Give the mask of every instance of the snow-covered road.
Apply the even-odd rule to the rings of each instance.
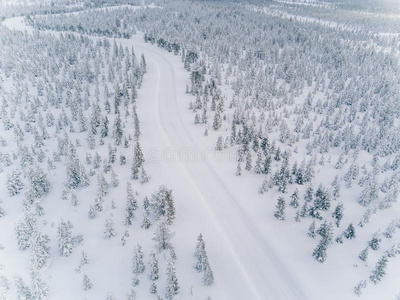
[[[239,197],[232,188],[232,183],[225,179],[217,161],[206,161],[178,160],[171,163],[165,155],[154,161],[149,161],[150,166],[149,173],[154,177],[160,176],[177,193],[177,199],[185,199],[184,202],[177,203],[178,219],[175,226],[185,227],[184,222],[192,223],[199,222],[207,224],[216,233],[209,232],[209,249],[211,257],[213,252],[221,261],[212,263],[218,265],[215,274],[219,287],[235,287],[230,291],[219,290],[215,299],[274,299],[304,299],[308,298],[292,275],[281,262],[281,257],[273,250],[253,219],[248,216],[245,210],[241,208]],[[192,153],[200,153],[204,147],[198,137],[189,129],[192,125],[184,116],[188,114],[188,95],[184,92],[188,75],[180,62],[180,58],[166,52],[154,46],[145,43],[140,34],[129,40],[120,39],[116,41],[126,47],[133,46],[137,55],[143,53],[146,58],[148,69],[143,86],[139,93],[138,111],[142,126],[144,151],[155,148],[161,153],[173,154],[175,158],[185,149]],[[32,28],[26,26],[21,18],[7,19],[3,24],[13,29],[32,31]]]

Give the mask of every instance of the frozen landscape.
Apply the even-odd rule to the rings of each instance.
[[[400,299],[400,134],[400,2],[393,0],[309,0],[267,1],[109,0],[3,0],[0,6],[0,299],[126,299],[273,300]]]

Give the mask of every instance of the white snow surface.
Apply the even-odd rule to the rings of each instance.
[[[149,194],[161,183],[173,189],[176,204],[177,218],[173,226],[176,233],[174,241],[178,258],[177,275],[182,289],[176,299],[205,299],[208,294],[214,299],[277,299],[357,299],[352,289],[363,271],[356,267],[345,273],[336,272],[353,261],[360,249],[351,241],[342,246],[322,265],[312,259],[311,254],[316,242],[301,235],[293,223],[282,223],[273,218],[272,213],[276,197],[269,199],[257,193],[262,179],[253,174],[240,178],[234,176],[235,165],[224,152],[222,158],[214,155],[214,139],[204,137],[203,130],[193,126],[193,116],[187,109],[191,96],[185,93],[188,76],[179,57],[144,42],[142,34],[138,34],[130,39],[116,39],[123,46],[133,46],[138,57],[142,52],[145,56],[148,68],[142,88],[138,92],[138,113],[143,134],[142,145],[145,154],[147,169],[152,178],[150,184],[134,187],[140,193],[140,199]],[[53,187],[44,204],[47,212],[48,232],[56,230],[49,227],[52,222],[58,223],[61,215],[73,222],[73,233],[83,233],[85,237],[85,248],[91,261],[86,272],[93,282],[94,288],[85,294],[87,299],[104,299],[107,292],[111,290],[118,299],[125,299],[130,287],[132,249],[138,242],[143,246],[146,260],[153,247],[150,233],[138,228],[137,223],[131,230],[127,245],[122,248],[119,237],[123,234],[123,227],[120,223],[117,228],[118,237],[112,240],[103,240],[104,218],[111,213],[111,203],[98,219],[89,220],[87,214],[89,203],[84,201],[86,195],[91,198],[94,193],[92,186],[79,195],[82,203],[76,211],[69,205],[58,200],[63,179],[54,174]],[[56,254],[56,241],[51,239],[52,256],[43,276],[50,287],[49,299],[82,299],[82,278],[73,271],[79,264],[80,250],[76,249],[71,258],[64,258]],[[3,273],[11,278],[29,265],[29,255],[18,250],[15,242],[7,243],[3,241],[15,239],[13,230],[0,230],[0,244],[7,245],[0,253],[0,260],[4,266]],[[212,287],[202,287],[200,275],[193,269],[193,253],[197,235],[201,232],[204,236],[210,262],[216,281]],[[369,285],[368,291],[362,299],[393,299],[395,295],[394,286],[400,286],[400,277],[395,275],[400,268],[399,260],[392,262],[387,272],[387,278],[377,286]],[[113,191],[110,196],[117,204],[114,220],[121,219],[125,202],[125,181],[129,180],[129,173],[125,171],[118,174],[124,193]],[[21,217],[18,204],[9,202],[4,204],[7,214],[0,223],[14,224]],[[25,24],[22,16],[3,21],[8,28],[32,33],[33,29]],[[142,274],[140,284],[136,289],[139,299],[151,299],[148,292],[149,282]],[[183,159],[187,153],[196,157],[206,155],[207,159]],[[330,182],[332,178],[328,176],[320,180]],[[163,277],[164,266],[161,262],[160,272]],[[1,174],[0,181],[5,182],[5,174]],[[194,296],[189,292],[194,285]],[[159,286],[161,292],[165,286]]]

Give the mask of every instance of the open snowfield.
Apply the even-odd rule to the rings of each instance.
[[[173,191],[177,218],[170,227],[175,233],[173,240],[177,257],[176,270],[181,292],[173,299],[217,299],[253,300],[308,299],[315,300],[358,299],[353,290],[354,285],[362,279],[367,279],[375,263],[383,253],[370,251],[370,266],[357,258],[375,228],[385,229],[395,215],[400,216],[398,201],[390,210],[381,211],[363,228],[357,228],[357,239],[345,241],[343,246],[335,243],[328,249],[329,259],[321,265],[310,256],[317,243],[305,234],[312,220],[294,223],[296,211],[290,207],[286,207],[286,222],[278,221],[273,214],[280,192],[272,189],[263,194],[257,193],[264,178],[252,173],[235,176],[237,164],[236,150],[231,148],[215,152],[215,144],[219,135],[229,136],[232,114],[228,114],[228,121],[217,133],[208,125],[194,126],[192,111],[188,109],[190,101],[195,102],[195,96],[186,93],[186,86],[190,85],[189,72],[185,69],[180,57],[144,41],[142,31],[128,39],[109,39],[111,45],[115,42],[123,48],[134,49],[137,59],[143,54],[146,60],[147,68],[137,99],[137,112],[142,132],[141,145],[145,160],[144,166],[151,178],[145,185],[130,179],[130,161],[124,166],[112,166],[120,181],[118,187],[111,189],[105,200],[104,209],[92,220],[88,218],[88,212],[96,193],[96,178],[91,176],[91,185],[85,189],[79,188],[76,192],[81,204],[75,208],[69,201],[62,201],[61,196],[66,177],[64,169],[60,167],[50,171],[51,189],[41,202],[46,213],[39,219],[41,230],[50,236],[50,259],[42,271],[42,277],[49,287],[48,299],[104,299],[110,291],[116,299],[125,299],[131,289],[133,248],[139,243],[143,249],[146,268],[151,251],[155,251],[152,239],[155,223],[147,230],[140,228],[142,200],[163,184]],[[1,188],[1,198],[6,215],[0,219],[0,266],[0,274],[12,282],[17,274],[29,282],[29,253],[18,250],[13,225],[25,217],[21,208],[23,194],[10,198],[5,188]],[[377,285],[369,283],[362,296],[366,300],[395,299],[400,291],[400,259],[392,259],[386,271],[386,277]],[[57,225],[61,218],[71,221],[73,234],[83,234],[83,245],[77,245],[69,258],[57,254]],[[195,261],[193,254],[199,232],[203,234],[210,264],[216,282],[210,286],[203,286],[201,276],[193,267]],[[123,223],[126,198],[126,183],[131,181],[138,196],[139,208],[132,226],[126,227]],[[330,185],[336,175],[334,165],[341,153],[332,150],[332,162],[317,166],[313,186]],[[81,250],[86,251],[91,262],[84,268],[94,287],[88,291],[82,291],[82,275],[75,271],[81,258]],[[35,29],[25,24],[24,16],[6,19],[2,24],[6,28],[32,35],[37,34]],[[356,201],[348,202],[342,222],[346,224],[360,220],[364,212]],[[134,287],[138,299],[157,299],[148,292],[151,282],[146,271],[139,276],[140,284]],[[164,251],[158,255],[160,265],[159,294],[164,298],[166,261],[169,253]],[[111,214],[115,224],[116,237],[109,240],[103,238],[105,221]],[[1,136],[9,143],[3,150],[16,151],[11,131],[0,132]],[[359,190],[342,189],[342,197],[356,200]],[[234,92],[227,83],[220,85],[224,97],[231,99]],[[9,291],[3,284],[2,289],[7,292],[5,299],[16,299],[16,290],[11,283]],[[398,231],[392,240],[382,239],[381,249],[388,249],[399,236]],[[324,26],[347,30],[350,26],[319,21]],[[128,118],[124,133],[134,135],[134,123]],[[0,186],[6,187],[6,176],[12,169],[6,169],[0,175]],[[44,146],[50,154],[58,146],[50,140]],[[3,83],[6,93],[12,94],[11,78]],[[135,150],[131,146],[120,150],[129,158]],[[305,5],[326,5],[323,1],[303,1]],[[60,32],[47,30],[39,33],[60,37]],[[295,17],[297,21],[314,23],[317,19]],[[129,232],[126,245],[120,244],[126,228]],[[360,153],[359,160],[367,163],[370,156]],[[85,140],[87,133],[76,133],[73,137]],[[305,156],[302,152],[292,154],[300,162]],[[105,38],[90,36],[91,41],[98,42]],[[107,147],[100,148],[103,156],[107,157]],[[115,9],[132,9],[131,6],[119,6]],[[290,186],[287,195],[292,195],[294,187]],[[276,17],[275,11],[262,11]],[[85,150],[78,153],[84,161]],[[307,186],[301,186],[300,191],[302,195]],[[205,127],[209,130],[208,136],[204,136]],[[287,13],[284,18],[294,18]],[[90,93],[94,95],[94,83]],[[346,170],[340,170],[343,177]],[[279,136],[274,132],[271,137]],[[279,165],[273,160],[274,167]],[[305,141],[299,143],[305,147]]]

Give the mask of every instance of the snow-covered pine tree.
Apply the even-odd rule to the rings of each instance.
[[[113,127],[113,136],[115,145],[117,145],[117,146],[121,144],[123,135],[122,122],[119,114],[117,114],[117,116],[114,122]]]
[[[214,278],[213,271],[212,271],[210,266],[207,260],[207,264],[206,262],[204,272],[203,274],[202,281],[205,286],[209,286],[213,284],[214,282]]]
[[[135,249],[134,251],[134,255],[133,259],[132,268],[134,274],[138,275],[144,272],[145,268],[145,266],[143,260],[143,254],[141,246],[138,244]]]
[[[86,291],[90,290],[91,288],[92,290],[93,285],[89,278],[86,274],[83,274],[83,289]]]
[[[294,208],[297,208],[299,205],[299,189],[298,191],[297,187],[293,193],[290,198],[291,198],[290,205],[291,206]]]
[[[31,271],[31,291],[32,299],[38,300],[42,300],[46,299],[49,291],[49,289],[47,285],[42,279],[40,274],[37,270],[33,269]]]
[[[381,240],[382,240],[379,233],[375,233],[372,238],[368,243],[368,245],[369,245],[371,249],[375,250],[375,251],[379,249]]]
[[[279,197],[278,200],[275,211],[274,212],[274,217],[279,220],[285,220],[285,213],[286,203],[283,197]]]
[[[172,194],[172,190],[169,189],[165,186],[160,186],[151,196],[150,202],[153,212],[157,220],[164,217],[168,225],[172,224],[175,217],[175,207],[173,198]]]
[[[367,246],[366,248],[365,248],[360,252],[359,257],[362,261],[366,262],[368,257],[369,249]]]
[[[314,238],[316,237],[316,226],[315,221],[314,219],[310,226],[308,230],[308,236]]]
[[[367,285],[367,281],[365,280],[361,280],[360,282],[355,285],[354,289],[354,293],[358,296],[360,297],[362,294],[362,289],[365,289]]]
[[[176,274],[175,267],[175,262],[173,259],[169,259],[167,263],[166,276],[166,294],[165,294],[167,299],[173,299],[179,293],[180,289],[180,288]]]
[[[114,188],[118,187],[119,184],[119,180],[117,175],[112,168],[111,173],[111,184]]]
[[[316,209],[325,211],[329,209],[331,204],[330,202],[330,200],[331,202],[329,193],[321,184],[316,191],[315,196],[314,202],[314,206]]]
[[[142,164],[141,168],[140,177],[140,182],[143,184],[148,182],[150,178],[149,177]]]
[[[57,232],[58,234],[58,251],[61,256],[69,257],[68,256],[72,254],[73,248],[73,241],[72,237],[71,228],[73,227],[71,223],[68,221],[61,220],[58,226]]]
[[[114,223],[111,216],[106,219],[106,221],[104,234],[104,238],[107,239],[109,239],[116,236],[116,232]]]
[[[157,223],[153,238],[153,239],[156,243],[156,247],[158,251],[160,251],[171,248],[172,247],[171,240],[175,233],[171,233],[166,221],[164,219],[160,219]]]
[[[355,230],[355,229],[352,223],[350,223],[346,230],[343,233],[344,237],[347,239],[352,239],[356,237]]]
[[[31,257],[32,266],[37,270],[39,270],[43,268],[46,264],[50,256],[50,248],[48,244],[50,242],[50,238],[45,234],[43,234],[36,230],[33,234],[32,236]]]
[[[46,194],[49,191],[50,187],[50,182],[46,173],[38,166],[29,169],[28,174],[28,179],[30,183],[28,194],[31,199],[35,199],[40,198]]]
[[[386,255],[383,255],[378,261],[376,265],[374,270],[372,272],[370,279],[374,284],[378,284],[386,274],[386,271],[388,259]]]
[[[24,188],[24,184],[21,179],[21,174],[18,169],[14,169],[11,174],[7,175],[7,187],[10,197],[14,196],[20,193],[20,191]]]
[[[127,200],[125,212],[125,225],[132,225],[132,222],[134,218],[134,212],[138,207],[137,201],[135,196],[135,192],[132,187],[132,185],[129,181],[127,184]]]
[[[16,294],[18,300],[25,300],[32,299],[32,295],[30,287],[25,283],[21,277],[17,276],[15,279],[15,286],[17,290]]]
[[[150,228],[151,224],[152,224],[149,218],[149,207],[144,205],[143,206],[142,213],[143,217],[142,221],[141,228],[146,229]]]
[[[332,217],[335,218],[335,223],[338,228],[340,226],[340,222],[343,218],[343,204],[341,203],[339,203],[336,207],[333,213],[332,212]]]
[[[314,250],[312,256],[319,262],[323,263],[327,258],[327,250],[328,244],[326,240],[327,239],[322,238],[317,246]]]

